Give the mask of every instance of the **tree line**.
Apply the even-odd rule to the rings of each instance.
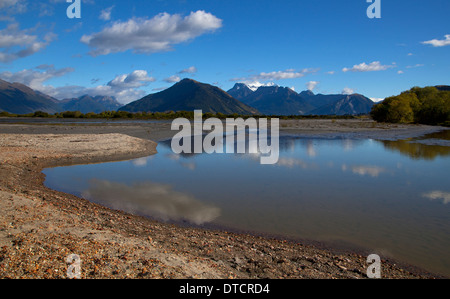
[[[415,87],[407,91],[403,92],[399,95],[386,98],[383,102],[375,105],[372,109],[370,115],[375,121],[393,123],[412,123],[432,125],[439,125],[450,126],[450,91],[444,90],[440,90],[435,87],[425,87],[423,88]]]
[[[32,118],[36,117],[40,118],[71,119],[118,119],[141,120],[172,120],[178,118],[194,119],[194,111],[185,111],[151,112],[135,112],[135,113],[123,111],[106,111],[99,113],[82,113],[79,111],[68,111],[55,113],[53,114],[41,111],[37,111],[33,113],[23,114],[14,114],[2,111],[4,112],[0,112],[0,117],[28,117]],[[347,115],[342,116],[330,115],[310,115],[270,116],[258,115],[256,117],[261,118],[300,119],[353,119],[357,116]],[[203,118],[217,118],[221,119],[232,118],[242,118],[246,119],[250,117],[255,117],[254,115],[226,114],[205,112],[203,114]]]

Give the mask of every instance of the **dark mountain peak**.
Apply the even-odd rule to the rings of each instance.
[[[20,83],[10,83],[0,79],[0,111],[4,111],[17,114],[23,114],[32,113],[36,111],[41,111],[51,113],[58,112],[59,108],[58,101],[51,97],[40,92],[36,91],[25,85]]]
[[[181,80],[177,83],[174,85],[198,85],[202,84],[202,83],[192,79],[188,78],[185,78]]]
[[[300,95],[290,88],[275,85],[273,86],[262,86],[248,96],[242,99],[243,102],[257,109],[262,113],[266,115],[301,115],[314,108],[310,104],[306,103]]]
[[[264,92],[276,92],[281,88],[278,86],[260,86],[257,90],[257,91]]]
[[[248,96],[253,93],[253,89],[252,91],[245,83],[236,83],[233,88],[228,91],[228,95],[229,94],[236,99],[240,100]]]
[[[235,84],[231,90],[238,90],[240,89],[251,90],[248,86],[247,84],[243,83],[235,83]]]
[[[121,108],[122,111],[135,112],[144,112],[189,111],[200,109],[204,112],[231,114],[235,113],[248,115],[257,113],[257,110],[244,104],[227,93],[218,87],[209,84],[203,83],[190,79],[184,79],[171,87],[158,93],[148,95],[140,100],[131,103]]]
[[[295,91],[290,88],[286,87],[283,87],[276,85],[272,86],[262,86],[258,88],[255,92],[255,93],[262,94],[278,94],[291,95],[293,94],[298,95]]]
[[[93,97],[89,96],[91,95],[86,94],[81,96],[77,99],[79,100],[86,99],[93,99]]]
[[[302,91],[300,94],[300,96],[304,97],[305,98],[309,97],[313,97],[315,94],[310,90],[304,90],[306,91]]]

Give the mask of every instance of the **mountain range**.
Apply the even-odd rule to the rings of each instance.
[[[262,114],[269,115],[303,115],[315,108],[308,103],[297,93],[293,90],[287,87],[271,86],[262,86],[255,91],[250,93],[246,96],[240,98],[241,101],[259,110]],[[229,94],[234,96],[235,88],[228,91]]]
[[[98,113],[105,111],[115,111],[122,106],[114,97],[106,96],[97,96],[93,97],[86,95],[76,98],[59,100],[32,89],[25,85],[18,83],[10,83],[0,79],[0,111],[4,111],[15,114],[27,114],[39,111],[46,112],[52,114],[65,111],[79,111],[83,113],[87,113],[91,112]]]
[[[155,112],[178,111],[193,111],[199,109],[205,113],[209,112],[214,113],[232,114],[236,113],[242,115],[254,115],[259,113],[257,110],[236,99],[218,87],[203,83],[190,79],[184,79],[171,87],[155,94],[151,94],[137,101],[131,103],[119,109],[119,111],[135,112],[150,111]]]
[[[100,113],[104,111],[117,111],[123,105],[118,102],[114,97],[108,96],[98,96],[92,97],[88,95],[84,95],[78,98],[66,99],[60,101],[60,106],[62,109],[62,111],[79,111],[84,114],[91,112],[96,113]]]
[[[243,102],[259,110],[262,114],[269,115],[349,115],[368,114],[371,110],[374,102],[365,96],[358,94],[345,95],[343,94],[330,94],[332,95],[315,94],[309,90],[298,93],[291,88],[275,86],[264,86],[260,87],[255,91],[253,91],[243,83],[236,83],[234,87],[228,91],[229,94]]]
[[[58,100],[19,83],[10,83],[0,79],[0,111],[4,111],[17,114],[25,114],[40,111],[51,113],[66,111],[79,111],[83,113],[109,111],[146,112],[191,111],[200,109],[204,112],[247,115],[352,115],[369,113],[375,103],[363,95],[357,94],[346,95],[340,94],[325,95],[321,94],[315,94],[309,90],[298,93],[290,88],[278,86],[274,84],[263,86],[249,86],[243,83],[237,83],[227,92],[215,86],[203,83],[190,79],[184,79],[169,88],[160,92],[148,95],[138,100],[123,106],[113,97],[107,96],[93,96],[85,95],[77,98]]]

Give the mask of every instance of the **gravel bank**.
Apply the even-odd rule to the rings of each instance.
[[[116,161],[142,157],[156,153],[156,143],[152,141],[170,137],[170,124],[72,125],[49,124],[45,125],[19,124],[11,125],[0,124],[0,278],[66,278],[68,265],[64,259],[72,253],[81,257],[81,278],[325,278],[366,278],[366,255],[352,252],[338,252],[321,247],[289,241],[228,232],[221,230],[209,230],[183,227],[162,223],[116,211],[91,203],[84,199],[46,188],[43,184],[44,176],[41,172],[46,167]],[[437,276],[383,259],[382,278],[428,278]],[[299,134],[298,128],[288,132]],[[317,133],[321,130],[309,130]]]

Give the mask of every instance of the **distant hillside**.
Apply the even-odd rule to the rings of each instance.
[[[437,85],[439,86],[435,86],[438,90],[443,91],[450,91],[450,86],[446,85]]]
[[[85,95],[78,98],[68,99],[62,100],[60,103],[60,109],[63,111],[79,111],[82,113],[87,113],[91,112],[96,113],[100,113],[104,111],[115,111],[124,106],[118,102],[114,97],[106,96],[98,96],[92,97],[88,95]]]
[[[227,92],[245,103],[259,110],[262,114],[271,115],[349,115],[368,114],[375,103],[364,96],[356,94],[352,95],[334,94],[329,95],[319,94],[315,95],[312,91],[309,90],[298,93],[289,88],[277,86],[263,86],[254,91],[243,83],[238,83]]]
[[[141,99],[131,103],[119,109],[120,111],[135,112],[155,112],[178,111],[193,111],[200,108],[203,112],[230,114],[235,114],[247,115],[258,114],[257,110],[237,100],[230,95],[219,88],[208,84],[198,82],[191,79],[184,79],[173,86],[163,91],[149,95]]]
[[[351,95],[343,95],[343,98],[339,99],[336,101],[333,99],[330,103],[313,110],[309,112],[309,114],[316,115],[348,115],[369,114],[375,102],[362,95],[358,94],[353,94]],[[328,97],[331,99],[334,97],[330,96]]]
[[[293,90],[287,87],[271,86],[270,87],[264,86],[258,88],[256,91],[241,99],[244,103],[255,108],[263,114],[268,115],[302,115],[315,108],[309,104],[297,93]]]
[[[59,101],[51,97],[39,92],[19,83],[11,83],[1,80],[0,81],[0,111],[4,111],[16,114],[23,114],[32,113],[36,111],[41,111],[49,113],[54,113],[59,111]]]
[[[345,98],[346,96],[347,95],[339,94],[327,94],[329,95],[321,94],[314,95],[311,91],[307,97],[305,97],[305,92],[300,93],[300,94],[305,101],[310,105],[314,107],[315,108],[307,113],[309,114],[313,113],[314,110],[319,108],[332,105]]]

